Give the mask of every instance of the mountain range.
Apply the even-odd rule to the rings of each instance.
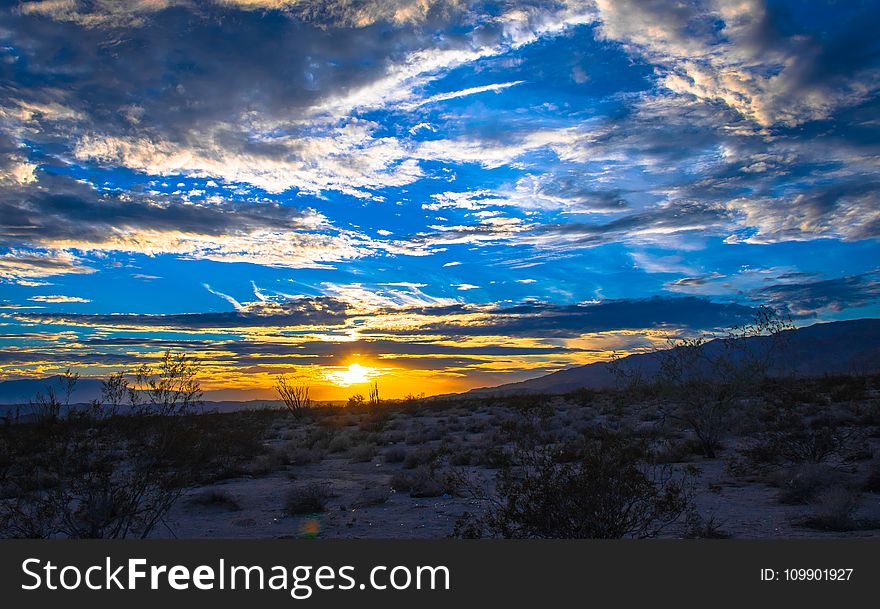
[[[791,374],[804,377],[854,373],[861,374],[880,372],[880,319],[859,319],[859,320],[819,323],[802,328],[784,331],[776,341],[766,336],[761,336],[738,339],[747,343],[741,351],[769,356],[769,375]],[[581,388],[603,389],[615,387],[620,381],[607,362],[602,361],[559,371],[529,380],[492,387],[474,389],[465,394],[474,396],[525,393],[563,393]],[[635,374],[649,382],[659,371],[662,351],[629,355],[619,360],[618,369],[630,374]],[[722,340],[712,340],[704,346],[706,358],[718,357],[724,347]]]

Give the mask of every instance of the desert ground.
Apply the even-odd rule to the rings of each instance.
[[[719,412],[693,412],[653,387],[543,395],[401,400],[345,407],[311,407],[295,413],[282,408],[161,417],[116,416],[100,420],[78,415],[51,422],[21,422],[2,426],[2,524],[5,537],[87,537],[266,538],[309,537],[334,538],[552,537],[691,537],[744,538],[874,536],[880,532],[880,379],[843,376],[769,382]],[[141,441],[154,452],[160,441],[145,438],[164,438],[163,461],[142,458]],[[619,522],[623,512],[636,514],[635,519]],[[712,399],[704,387],[699,404]]]
[[[878,432],[878,390],[865,379],[842,378],[835,381],[814,381],[790,393],[774,390],[775,405],[765,395],[735,426],[714,458],[701,455],[689,431],[661,417],[662,405],[625,392],[581,393],[565,396],[533,396],[477,400],[442,400],[378,406],[378,411],[323,410],[298,420],[281,411],[270,416],[262,451],[233,474],[187,490],[168,515],[168,527],[156,534],[184,537],[285,537],[312,534],[322,537],[388,538],[433,538],[450,536],[463,512],[481,512],[487,502],[478,495],[492,486],[502,454],[512,444],[505,429],[525,416],[522,411],[542,406],[540,426],[556,442],[577,442],[601,428],[647,441],[654,463],[670,465],[677,473],[690,477],[693,511],[660,535],[759,538],[784,537],[864,536],[880,535],[880,438]],[[764,437],[779,409],[792,409],[802,425],[789,424],[781,436]]]

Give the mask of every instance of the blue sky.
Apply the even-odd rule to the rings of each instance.
[[[801,324],[877,315],[880,292],[878,179],[880,48],[875,33],[880,11],[877,2],[635,1],[471,2],[464,0],[377,1],[190,0],[47,0],[4,3],[0,17],[0,324],[0,378],[44,376],[71,366],[90,376],[151,362],[166,348],[188,350],[203,361],[205,385],[216,396],[264,396],[274,374],[288,373],[313,384],[318,397],[339,398],[363,387],[339,382],[339,371],[358,362],[393,395],[442,392],[512,381],[662,343],[666,335],[709,331],[747,320],[757,305],[771,305]]]

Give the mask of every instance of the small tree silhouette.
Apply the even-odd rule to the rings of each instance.
[[[60,419],[63,410],[69,409],[70,400],[80,375],[69,368],[59,377],[61,397],[54,386],[50,385],[46,387],[46,393],[38,392],[31,404],[33,410],[38,420],[44,423],[51,423]]]
[[[295,417],[300,418],[304,413],[305,409],[310,408],[312,404],[310,397],[310,390],[309,386],[303,383],[298,383],[294,381],[289,381],[285,375],[281,374],[276,379],[274,386],[275,391],[286,407]]]
[[[186,414],[201,400],[202,394],[198,379],[199,365],[194,359],[184,353],[167,350],[155,368],[144,364],[135,373],[135,385],[130,387],[126,385],[133,408],[139,414],[164,416]]]
[[[781,368],[780,356],[794,326],[790,319],[765,306],[761,306],[751,321],[741,326],[734,326],[723,336],[708,335],[677,340],[667,338],[669,349],[658,353],[659,363],[656,385],[676,407],[663,413],[670,418],[681,421],[695,436],[703,453],[713,459],[721,447],[724,436],[729,433],[735,415],[734,406],[767,379],[774,368]]]

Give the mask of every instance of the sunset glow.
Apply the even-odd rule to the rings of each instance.
[[[353,363],[345,369],[328,373],[327,379],[339,386],[346,387],[353,385],[368,383],[376,371],[374,369],[365,367],[357,363]]]

